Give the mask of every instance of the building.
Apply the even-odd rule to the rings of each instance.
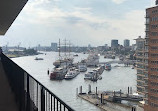
[[[136,61],[137,67],[137,92],[138,94],[143,96],[144,98],[145,96],[145,92],[146,88],[145,90],[146,87],[145,87],[147,84],[147,82],[145,82],[146,76],[148,75],[147,72],[147,65],[146,61],[147,63],[147,58],[145,56],[146,51],[145,48],[145,38],[141,38],[141,36],[139,36],[136,40],[135,38],[136,42],[136,57],[137,63]]]
[[[113,39],[112,41],[111,39],[111,47],[116,48],[114,47],[118,47],[118,40]]]
[[[146,95],[145,102],[144,111],[158,111],[158,6],[154,6],[146,9],[146,44],[148,49],[148,83],[146,91]],[[156,0],[156,5],[158,4],[158,0]]]
[[[52,51],[57,51],[58,50],[57,43],[51,43],[51,47]]]
[[[130,45],[130,40],[126,39],[124,41],[124,47],[129,47]]]

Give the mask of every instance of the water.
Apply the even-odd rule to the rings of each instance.
[[[119,64],[113,64],[112,66],[112,70],[110,71],[104,71],[102,75],[102,80],[98,80],[97,82],[87,81],[84,80],[84,73],[80,73],[77,77],[71,80],[64,80],[60,81],[54,80],[55,81],[50,80],[48,75],[47,74],[48,67],[50,70],[54,67],[53,65],[53,61],[55,61],[58,57],[58,53],[54,52],[47,52],[46,55],[44,54],[39,55],[35,56],[30,56],[15,58],[11,59],[15,62],[30,74],[34,77],[55,94],[74,109],[77,111],[102,111],[102,110],[91,104],[81,99],[76,96],[76,88],[79,88],[82,84],[83,90],[83,92],[88,92],[88,86],[90,83],[92,87],[92,91],[94,91],[97,86],[99,91],[112,90],[121,90],[126,93],[127,91],[127,87],[129,86],[133,88],[133,91],[136,91],[136,71],[135,69],[131,69],[131,67],[121,67],[114,67],[114,66]],[[74,59],[75,62],[80,61],[88,56],[87,54],[78,54],[79,56],[74,58],[75,60]],[[45,59],[41,61],[34,61],[35,57],[41,57]],[[100,60],[101,61],[111,61],[111,59],[106,59],[102,56],[101,55]]]

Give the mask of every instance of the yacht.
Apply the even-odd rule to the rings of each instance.
[[[75,77],[80,73],[78,69],[74,68],[70,68],[66,75],[65,74],[65,79],[71,79]]]
[[[64,78],[67,72],[67,68],[63,67],[59,67],[61,68],[56,68],[52,71],[51,71],[50,75],[50,79],[52,80],[56,80],[54,79],[59,80],[65,79]]]

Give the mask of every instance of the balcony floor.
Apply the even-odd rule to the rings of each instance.
[[[0,89],[1,87],[0,94],[0,111],[18,111],[18,109],[17,105],[15,101],[14,95],[11,90],[11,88],[8,81],[3,68],[1,61],[0,62]]]

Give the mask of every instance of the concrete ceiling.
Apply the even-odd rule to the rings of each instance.
[[[29,0],[0,0],[0,35],[5,35],[5,34],[18,15],[23,8],[27,2]]]

